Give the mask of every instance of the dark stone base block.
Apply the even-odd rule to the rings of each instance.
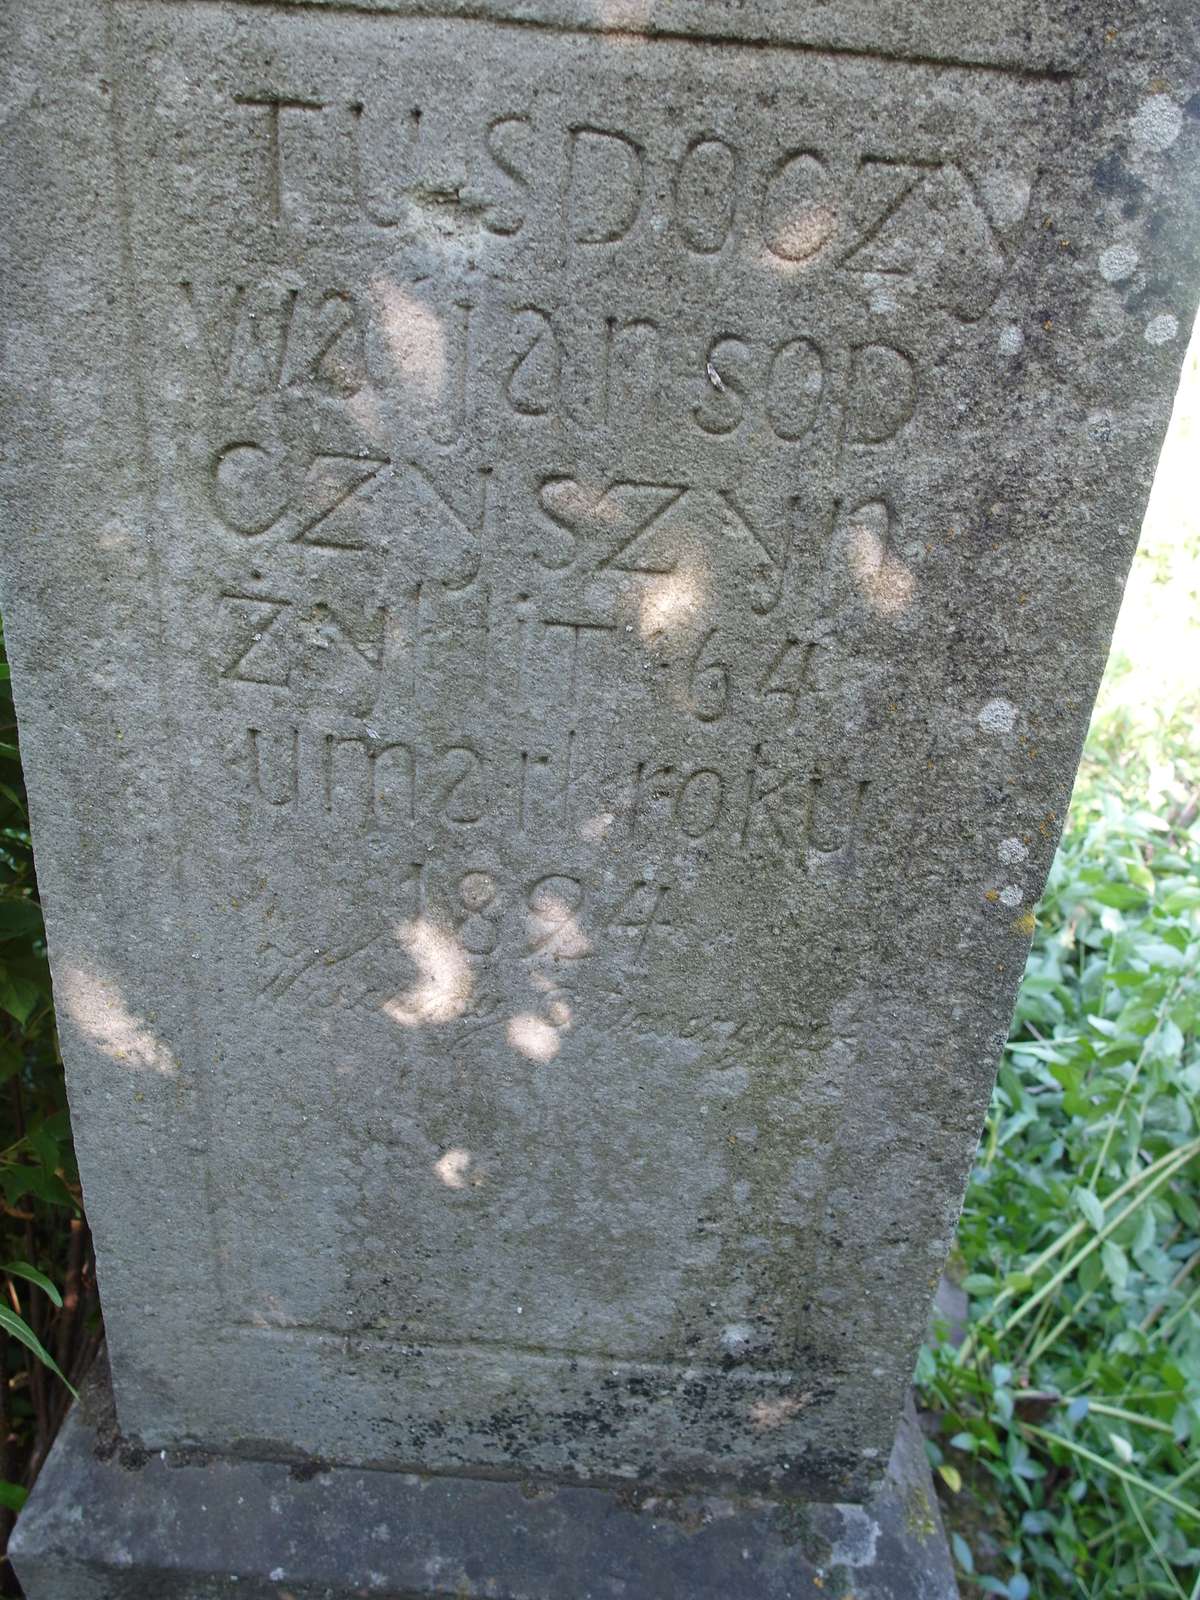
[[[9,1552],[30,1600],[476,1600],[830,1600],[955,1600],[957,1590],[918,1427],[910,1410],[901,1425],[884,1489],[865,1507],[652,1493],[334,1468],[315,1472],[276,1462],[139,1452],[120,1442],[104,1419],[103,1390],[96,1384],[68,1419],[19,1522]]]

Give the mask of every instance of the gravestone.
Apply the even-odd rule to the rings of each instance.
[[[453,1532],[561,1516],[559,1557],[598,1505],[653,1545],[644,1505],[721,1504],[737,1536],[710,1568],[715,1593],[797,1593],[776,1509],[877,1494],[972,1158],[1170,405],[1194,301],[1197,31],[1190,4],[1112,7],[1102,22],[1005,0],[967,18],[949,4],[604,0],[273,4],[113,0],[10,13],[6,614],[79,1161],[96,1244],[121,1445],[289,1497],[297,1462],[345,1509],[374,1482],[403,1521],[448,1494],[442,1541],[414,1577],[382,1538],[357,1592],[543,1593],[532,1577],[465,1566]],[[143,1593],[147,1518],[181,1491],[164,1472],[112,1490],[111,1525],[134,1492],[131,1534],[72,1557],[68,1491],[96,1470],[77,1420],[16,1539],[31,1593]],[[211,1573],[170,1593],[325,1593],[295,1502],[261,1552],[210,1536]],[[587,1545],[595,1593],[609,1593],[604,1538]]]

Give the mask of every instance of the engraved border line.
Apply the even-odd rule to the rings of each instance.
[[[138,474],[149,555],[148,564],[159,640],[165,639],[167,609],[161,519],[155,508],[158,483],[147,385],[148,335],[145,312],[139,297],[138,253],[135,247],[133,193],[129,163],[129,131],[126,84],[119,70],[118,17],[120,0],[107,0],[101,22],[105,66],[110,85],[106,118],[116,212],[117,243],[123,281],[120,288],[128,340],[137,446]],[[204,1148],[198,1164],[204,1214],[198,1231],[208,1252],[208,1285],[219,1316],[229,1318],[229,1294],[223,1265],[213,1162],[215,1123],[212,1101],[212,1067],[200,1071],[195,1096]],[[173,843],[170,856],[171,882],[182,906],[188,904],[177,774],[173,770],[155,775],[166,793]],[[191,1047],[198,1050],[211,1035],[201,1023],[201,1003],[195,975],[189,970],[184,981],[184,1008],[189,1018]],[[162,658],[156,665],[154,692],[160,727],[176,735],[178,718],[165,712],[168,691],[167,668]]]
[[[351,1330],[320,1324],[263,1324],[230,1317],[222,1331],[237,1337],[251,1335],[279,1343],[302,1346],[333,1345],[389,1355],[418,1357],[427,1351],[443,1351],[472,1360],[490,1360],[501,1354],[516,1355],[554,1368],[567,1361],[582,1367],[621,1368],[662,1374],[665,1378],[691,1374],[730,1376],[752,1388],[762,1381],[794,1387],[798,1381],[796,1369],[748,1366],[729,1370],[713,1359],[668,1359],[585,1350],[554,1345],[529,1344],[507,1339],[389,1338],[377,1332]]]
[[[984,72],[1025,81],[1067,85],[1079,75],[1066,67],[1035,67],[1018,62],[881,50],[846,43],[770,39],[766,37],[714,32],[700,34],[671,30],[643,30],[607,27],[589,22],[497,15],[470,3],[452,10],[419,4],[380,6],[358,0],[234,0],[241,9],[286,16],[293,19],[341,15],[384,21],[441,21],[489,24],[504,29],[613,40],[618,43],[737,47],[867,62],[874,61],[923,69]],[[115,0],[115,4],[146,5],[203,5],[227,7],[228,0]]]

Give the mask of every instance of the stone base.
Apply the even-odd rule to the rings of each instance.
[[[103,1382],[95,1381],[66,1422],[10,1541],[9,1555],[29,1600],[354,1600],[729,1600],[954,1600],[958,1593],[918,1426],[911,1408],[902,1421],[883,1490],[866,1507],[656,1494],[631,1486],[628,1491],[336,1468],[314,1471],[277,1462],[138,1451],[117,1437]]]

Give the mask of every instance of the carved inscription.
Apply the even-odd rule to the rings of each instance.
[[[797,322],[785,336],[767,341],[735,326],[715,329],[698,341],[661,328],[654,315],[606,313],[532,302],[506,304],[482,323],[475,307],[461,300],[439,306],[426,289],[383,286],[371,297],[345,286],[283,286],[269,278],[221,292],[200,279],[181,283],[182,333],[206,376],[232,395],[271,394],[353,399],[362,391],[403,400],[421,430],[442,444],[459,438],[469,417],[497,404],[517,418],[567,421],[591,430],[664,410],[704,435],[721,440],[761,423],[780,444],[821,446],[827,434],[842,447],[884,444],[898,438],[921,399],[915,355],[882,340],[834,341],[817,322]],[[432,385],[426,367],[436,359],[440,378]]]
[[[1029,199],[1059,82],[839,49],[611,29],[600,12],[579,28],[402,6],[186,5],[172,13],[184,71],[147,7],[113,7],[112,57],[129,69],[112,118],[147,474],[147,633],[163,662],[165,723],[141,706],[129,752],[154,725],[174,741],[146,769],[186,824],[174,922],[212,921],[225,964],[195,961],[199,1160],[234,1127],[249,1211],[211,1183],[214,1308],[255,1348],[301,1352],[318,1326],[369,1380],[336,1426],[404,1462],[475,1437],[497,1404],[497,1362],[534,1377],[516,1455],[557,1460],[556,1351],[611,1368],[742,1369],[681,1426],[685,1476],[714,1429],[769,1495],[823,1460],[868,1458],[830,1438],[824,1411],[757,1402],[804,1366],[842,1370],[820,1264],[868,1172],[889,1195],[946,1151],[886,1137],[894,1088],[876,1058],[906,1017],[929,1029],[908,988],[954,989],[954,962],[987,960],[943,880],[962,852],[966,787],[1006,746],[972,720],[972,695],[1013,693],[998,576],[1028,529],[1013,505],[1019,451],[985,459],[995,417],[1052,381],[1054,340],[1013,269],[1018,248],[1072,262]],[[319,1236],[307,1254],[280,1233],[278,1149],[302,1150],[313,1129]],[[616,1429],[576,1451],[584,1474],[644,1469]],[[403,1377],[426,1342],[468,1377],[443,1389]],[[873,1362],[887,1341],[865,1300],[852,1345]],[[388,1384],[403,1391],[387,1425],[360,1413]],[[900,944],[930,954],[916,977],[894,959]],[[845,1156],[847,1107],[866,1132]],[[1037,528],[1016,565],[1037,566]]]
[[[946,355],[993,306],[1008,269],[1029,190],[1019,173],[981,184],[968,140],[868,127],[831,150],[819,113],[731,114],[684,93],[669,112],[616,95],[600,114],[513,84],[486,106],[468,96],[454,124],[409,81],[324,92],[319,71],[303,84],[247,78],[226,107],[240,157],[230,187],[248,200],[247,247],[232,277],[197,258],[171,276],[171,339],[193,382],[211,550],[211,669],[223,698],[223,779],[242,814],[323,839],[391,840],[412,869],[407,891],[420,898],[441,850],[496,849],[458,872],[455,925],[472,960],[496,949],[500,907],[519,900],[530,954],[567,962],[590,957],[573,932],[585,915],[642,960],[687,927],[691,887],[714,862],[770,862],[789,872],[855,875],[885,820],[889,783],[876,751],[916,610],[927,501],[905,494],[909,443],[945,399]],[[546,843],[560,863],[519,886],[496,865],[509,849],[529,861]],[[645,853],[646,875],[617,889],[601,865],[618,846]]]
[[[600,958],[608,957],[630,974],[645,966],[656,951],[687,933],[687,912],[674,883],[652,876],[612,887],[587,875],[548,863],[525,878],[452,859],[399,861],[389,875],[384,916],[359,928],[350,938],[332,937],[303,951],[264,950],[266,971],[259,993],[278,999],[303,979],[312,980],[372,952],[383,957],[384,973],[403,962],[386,958],[404,943],[404,928],[436,928],[454,942],[458,960],[481,979],[501,961],[515,958],[543,992],[559,995]],[[482,987],[471,1009],[480,1020],[496,1007],[497,1000]]]
[[[458,201],[466,188],[487,232],[504,239],[519,238],[532,210],[551,218],[565,248],[585,253],[619,249],[657,231],[669,230],[700,260],[736,251],[764,253],[786,268],[821,266],[828,271],[913,276],[947,311],[968,321],[988,310],[1005,270],[1008,239],[1028,200],[999,217],[988,207],[966,165],[958,158],[867,145],[850,165],[824,148],[817,125],[810,141],[770,148],[770,140],[745,143],[714,131],[701,114],[695,125],[680,127],[671,149],[654,148],[645,131],[633,125],[549,119],[542,111],[519,105],[482,117],[470,133],[470,155],[461,176],[438,175],[438,131],[420,107],[245,93],[234,100],[258,159],[259,201],[274,224],[285,228],[315,194],[328,203],[347,200],[358,218],[382,232],[402,228],[416,196]],[[335,155],[321,164],[310,159],[313,140]]]
[[[230,751],[230,769],[240,775],[239,791],[257,806],[294,809],[298,817],[397,833],[440,824],[522,837],[594,840],[608,838],[681,847],[706,843],[810,864],[824,857],[850,862],[870,810],[871,781],[826,767],[798,768],[771,741],[760,741],[745,753],[731,752],[714,765],[644,757],[627,768],[598,769],[579,730],[571,729],[558,741],[519,748],[501,741],[482,749],[466,737],[441,744],[392,737],[377,730],[339,733],[287,722],[246,729],[241,747]],[[608,796],[613,810],[595,813],[596,796]]]

